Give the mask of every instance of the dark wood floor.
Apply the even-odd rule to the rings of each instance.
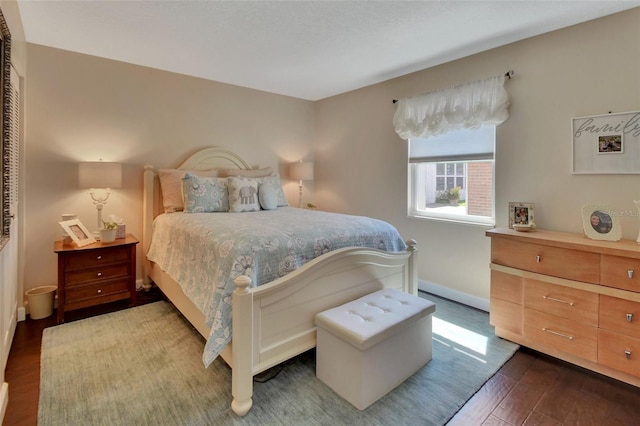
[[[640,389],[573,366],[530,350],[521,349],[478,392],[456,415],[448,424],[449,426],[498,425],[640,425]],[[3,425],[8,426],[36,425],[39,393],[41,336],[44,328],[55,325],[55,315],[41,320],[28,320],[18,323],[7,365],[5,378],[9,385],[9,402]],[[123,308],[115,303],[96,310],[72,312],[64,317],[67,322],[84,317]],[[161,298],[156,292],[138,298],[138,304],[147,303]]]

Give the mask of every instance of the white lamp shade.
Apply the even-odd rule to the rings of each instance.
[[[80,188],[121,188],[122,184],[122,166],[120,163],[106,162],[83,162],[79,164],[78,172]]]
[[[311,162],[298,162],[290,164],[290,177],[295,180],[314,180],[314,164]]]

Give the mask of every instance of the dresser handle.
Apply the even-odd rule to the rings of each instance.
[[[544,295],[546,296],[542,296],[543,298],[544,299],[556,302],[571,305],[569,306],[573,306],[576,304],[573,302],[567,301],[551,297]]]
[[[97,260],[101,260],[102,258],[101,254],[100,256],[99,254],[96,258]]]
[[[99,288],[97,291],[97,294],[101,294],[102,292],[101,288],[100,290]]]
[[[623,351],[625,352],[625,355],[627,359],[630,359],[631,357],[631,351],[627,350]]]
[[[626,316],[626,318],[628,322],[632,322],[633,316],[633,314],[631,313],[627,313]]]
[[[536,257],[536,263],[540,263],[541,259],[541,257],[542,256],[538,255]]]
[[[546,332],[562,337],[570,340],[574,340],[574,337],[569,335],[564,334],[550,330],[546,328],[542,328],[542,331]]]
[[[634,274],[634,271],[632,270],[628,270],[627,272],[629,280],[630,279],[632,279]]]
[[[98,277],[101,277],[102,275],[101,271],[100,273],[99,271],[97,274]]]

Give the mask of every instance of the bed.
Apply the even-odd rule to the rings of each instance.
[[[378,240],[373,241],[374,248],[355,246],[361,244],[341,237],[348,246],[332,249],[323,248],[314,255],[299,256],[292,264],[285,262],[284,272],[262,274],[259,266],[249,274],[240,272],[223,280],[219,278],[219,272],[193,272],[193,277],[175,272],[170,262],[158,255],[157,242],[160,238],[161,230],[153,240],[154,224],[159,231],[161,222],[172,222],[174,226],[188,220],[202,221],[198,228],[200,235],[221,232],[203,228],[206,215],[221,223],[227,215],[234,221],[243,220],[265,224],[275,223],[278,215],[293,223],[293,216],[303,216],[303,222],[315,221],[310,227],[317,228],[316,223],[328,220],[325,216],[330,214],[289,207],[279,207],[272,210],[247,213],[165,213],[157,170],[147,165],[144,172],[143,237],[145,287],[152,281],[207,340],[203,360],[206,365],[219,354],[232,369],[232,410],[239,416],[245,415],[252,407],[253,376],[316,346],[315,314],[383,288],[396,288],[412,294],[417,294],[417,277],[416,266],[417,248],[414,240],[402,241],[402,251],[391,251]],[[175,169],[195,171],[231,169],[248,170],[252,169],[244,159],[229,150],[213,147],[196,152]],[[225,288],[229,296],[199,295],[208,290],[194,289],[195,284],[210,280],[220,289]],[[224,302],[229,304],[229,330],[221,327],[215,315],[226,315],[219,305]],[[189,262],[200,255],[189,254],[187,249],[176,247],[175,252],[186,253]],[[258,237],[262,230],[248,232],[247,238]],[[248,242],[237,246],[257,245],[255,242]],[[345,215],[336,215],[345,220],[353,220]],[[214,251],[224,245],[217,241]],[[211,354],[207,352],[210,346],[215,348]],[[236,221],[229,229],[238,227]],[[231,284],[222,282],[232,278]],[[286,232],[298,232],[295,228]]]

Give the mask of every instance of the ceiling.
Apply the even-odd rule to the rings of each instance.
[[[27,42],[111,59],[308,100],[317,100],[383,81],[536,35],[639,6],[640,0],[610,1],[456,1],[239,1],[189,0],[114,1],[108,0],[57,1],[17,0]]]

